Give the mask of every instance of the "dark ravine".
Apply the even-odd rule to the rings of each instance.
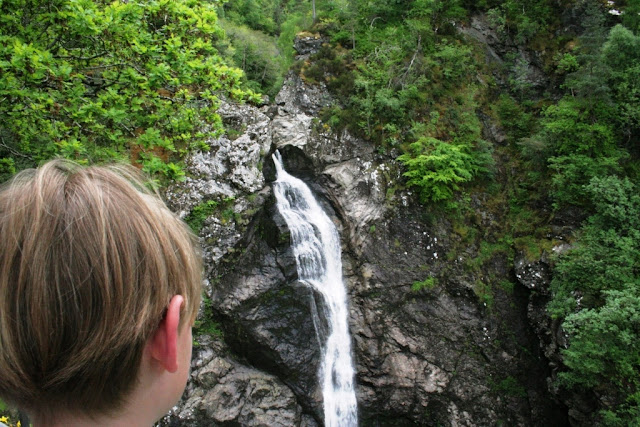
[[[275,177],[269,154],[279,148],[288,171],[308,182],[340,230],[343,248],[343,271],[350,301],[350,322],[356,365],[360,425],[560,425],[568,424],[567,401],[576,406],[571,416],[578,420],[583,399],[555,395],[551,380],[563,334],[544,313],[549,279],[547,260],[527,261],[522,255],[513,261],[497,253],[480,272],[465,269],[465,259],[475,258],[480,248],[470,245],[452,260],[446,255],[462,244],[451,223],[420,205],[413,193],[402,188],[398,165],[389,157],[374,152],[371,145],[347,134],[335,135],[313,120],[319,109],[330,102],[330,96],[322,86],[309,86],[296,75],[290,75],[273,105],[259,108],[226,104],[220,109],[224,122],[241,136],[232,141],[226,136],[210,141],[212,151],[189,159],[189,179],[165,194],[171,208],[185,216],[195,205],[207,200],[230,200],[231,215],[208,217],[200,234],[205,245],[207,288],[213,320],[219,323],[223,334],[197,336],[198,345],[194,351],[192,379],[179,406],[160,424],[206,426],[219,425],[322,426],[322,398],[316,379],[320,350],[310,315],[322,303],[312,291],[298,282],[286,224],[277,212],[270,184]],[[489,306],[478,296],[477,283],[513,282],[513,291],[497,289]],[[478,194],[475,201],[479,221],[496,222]],[[433,286],[412,291],[413,283],[434,277]],[[316,44],[312,46],[299,42],[307,55]]]

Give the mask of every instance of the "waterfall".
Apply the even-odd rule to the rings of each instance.
[[[343,282],[340,241],[336,228],[328,216],[319,205],[308,187],[301,180],[290,175],[284,170],[280,153],[276,151],[272,157],[278,174],[274,187],[278,210],[285,220],[290,231],[293,250],[296,258],[299,280],[309,285],[323,296],[327,311],[328,332],[322,351],[322,358],[319,376],[323,391],[325,424],[328,427],[357,426],[357,405],[354,387],[354,370],[351,354],[351,345],[347,320],[348,316],[346,290]],[[317,318],[313,323],[318,324]],[[319,333],[318,326],[315,333]]]

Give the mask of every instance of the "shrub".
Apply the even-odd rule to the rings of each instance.
[[[563,352],[564,362],[568,370],[559,374],[559,383],[568,388],[592,389],[608,397],[602,412],[602,420],[605,425],[627,425],[640,414],[640,271],[637,267],[640,263],[640,197],[637,193],[637,188],[631,181],[613,176],[594,178],[585,189],[594,208],[594,214],[589,218],[575,247],[557,260],[551,287],[554,296],[548,308],[553,316],[565,318],[563,327],[569,336],[569,347]]]
[[[409,151],[398,158],[409,169],[403,174],[408,178],[407,185],[418,187],[422,200],[436,202],[451,199],[454,192],[460,189],[460,185],[471,180],[474,176],[475,170],[472,157],[462,147],[430,137],[424,137],[409,145]]]
[[[188,150],[201,147],[206,138],[222,131],[221,121],[216,112],[218,95],[223,94],[238,100],[258,100],[255,93],[241,89],[241,71],[225,66],[212,43],[223,35],[216,21],[215,4],[188,0],[158,0],[143,2],[71,0],[37,1],[8,0],[0,3],[0,114],[1,158],[13,158],[20,167],[36,165],[40,160],[58,155],[86,162],[130,157],[160,175],[180,175],[175,166],[157,167],[158,157],[164,164],[177,159]]]
[[[432,289],[437,285],[437,281],[435,277],[429,277],[422,281],[417,281],[412,284],[411,289],[414,292],[418,292],[422,290],[423,289],[428,289],[428,290]]]

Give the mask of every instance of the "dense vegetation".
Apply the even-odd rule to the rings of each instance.
[[[222,127],[216,112],[218,95],[223,94],[237,100],[258,100],[257,95],[241,88],[242,71],[226,66],[213,44],[224,36],[217,22],[215,4],[190,0],[137,2],[111,2],[80,0],[35,1],[8,0],[0,2],[0,151],[0,178],[45,159],[58,155],[84,161],[96,161],[120,158],[131,158],[151,174],[178,179],[183,172],[177,162],[187,150],[201,147],[207,135],[220,133]]]
[[[481,252],[512,254],[512,247],[539,255],[549,233],[535,229],[557,214],[584,221],[583,227],[573,236],[572,249],[554,259],[553,298],[548,308],[551,315],[562,320],[569,344],[563,352],[566,370],[560,373],[557,385],[572,390],[605,396],[598,416],[603,425],[625,425],[640,421],[640,222],[640,199],[638,192],[640,165],[640,1],[607,3],[598,1],[517,1],[469,3],[420,0],[405,2],[340,1],[321,2],[318,29],[332,41],[310,61],[300,65],[300,73],[310,82],[323,81],[340,101],[324,112],[323,119],[337,130],[345,128],[373,142],[381,153],[401,153],[397,159],[405,166],[406,185],[417,188],[424,203],[465,212],[465,193],[479,191],[493,193],[511,208],[502,233],[495,243],[481,242]],[[539,56],[551,81],[545,88],[536,88],[528,77],[525,57],[513,55],[497,71],[485,63],[484,53],[457,29],[469,25],[470,13],[482,12],[505,43],[545,52]],[[492,146],[483,140],[481,116],[500,122],[506,134],[507,146]],[[502,194],[490,183],[496,157],[519,174],[506,179],[508,189]],[[582,17],[579,28],[561,30],[563,12],[571,8]],[[491,290],[486,285],[477,293],[482,301],[492,303]]]
[[[17,170],[58,154],[85,162],[125,157],[157,176],[180,179],[180,158],[191,149],[200,149],[207,134],[223,130],[216,109],[218,96],[258,101],[257,92],[275,96],[290,65],[310,84],[325,83],[337,102],[322,112],[321,119],[338,133],[345,129],[370,141],[381,156],[404,166],[405,185],[416,189],[425,204],[451,217],[455,231],[464,238],[478,238],[483,234],[468,231],[469,194],[482,190],[508,211],[498,237],[480,243],[479,264],[496,252],[512,256],[516,249],[534,257],[549,247],[548,226],[553,217],[569,217],[583,225],[571,239],[572,248],[555,258],[549,313],[562,321],[569,343],[563,354],[566,368],[559,376],[558,385],[570,390],[607,396],[599,410],[604,425],[625,425],[640,421],[640,85],[640,1],[552,0],[451,0],[230,0],[222,4],[189,0],[136,3],[77,0],[34,1],[4,0],[0,2],[0,181]],[[526,59],[511,48],[501,63],[487,62],[484,49],[464,34],[474,14],[482,13],[505,45],[536,51],[549,82],[534,86]],[[314,57],[294,64],[293,36],[302,29],[318,33],[329,41]],[[490,144],[486,124],[496,122],[505,135],[501,144]],[[195,230],[206,213],[222,207],[212,204],[188,217]],[[490,306],[491,290],[484,284],[477,294]],[[415,290],[434,287],[438,282],[433,278],[415,284]],[[568,25],[563,16],[570,9],[581,19]]]
[[[294,61],[293,39],[297,33],[313,24],[312,5],[311,1],[281,0],[234,0],[223,3],[219,10],[220,22],[228,38],[218,45],[225,58],[244,71],[249,87],[272,97],[276,95],[283,82],[285,74]]]

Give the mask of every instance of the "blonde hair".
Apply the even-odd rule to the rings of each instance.
[[[0,395],[2,399],[33,414],[51,416],[60,411],[90,415],[109,414],[118,410],[135,384],[145,344],[161,320],[172,295],[184,296],[181,323],[195,321],[200,302],[202,265],[196,239],[184,223],[171,213],[158,196],[145,188],[144,183],[135,169],[122,166],[102,166],[82,167],[66,160],[53,160],[36,169],[19,173],[0,193]]]

